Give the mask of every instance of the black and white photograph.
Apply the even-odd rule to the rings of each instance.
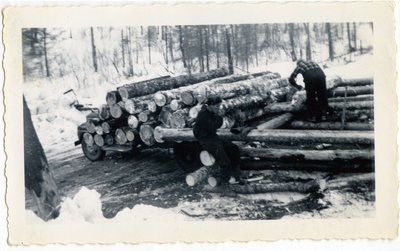
[[[358,18],[329,21],[322,20],[246,22],[178,23],[153,24],[148,22],[97,24],[85,23],[73,24],[22,25],[16,33],[20,37],[21,93],[11,97],[22,107],[21,116],[22,140],[17,141],[24,152],[20,192],[24,190],[24,222],[29,226],[60,225],[73,223],[91,225],[136,221],[142,222],[217,223],[279,223],[293,220],[300,223],[315,220],[367,220],[377,218],[377,168],[392,169],[391,163],[376,165],[377,127],[375,118],[383,121],[376,108],[377,93],[376,48],[377,26],[373,19]]]

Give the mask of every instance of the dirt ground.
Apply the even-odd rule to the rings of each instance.
[[[189,216],[195,220],[200,219],[213,220],[217,219],[230,220],[275,219],[291,217],[301,218],[352,217],[368,217],[373,216],[375,209],[375,191],[374,184],[362,182],[344,190],[330,190],[305,194],[290,192],[251,194],[239,194],[235,196],[223,194],[214,191],[204,183],[190,187],[185,182],[186,173],[179,167],[171,154],[165,149],[146,149],[133,154],[109,153],[103,161],[91,162],[83,155],[81,148],[78,146],[73,149],[55,153],[47,153],[48,162],[54,171],[55,180],[61,192],[62,197],[73,197],[82,186],[95,190],[101,194],[102,210],[105,217],[111,218],[124,208],[132,208],[136,205],[141,204],[156,206]],[[332,178],[330,174],[325,172],[283,171],[266,170],[264,171],[247,171],[249,175],[263,176],[263,181],[279,182],[292,181],[307,181],[315,179]],[[34,210],[33,202],[27,192],[26,207]],[[347,176],[343,174],[338,176]]]

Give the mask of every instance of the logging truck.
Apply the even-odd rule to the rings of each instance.
[[[241,155],[246,158],[256,158],[265,161],[289,161],[293,164],[300,161],[307,162],[310,167],[317,161],[322,162],[343,161],[343,167],[352,162],[365,161],[369,163],[373,162],[373,146],[374,142],[373,127],[373,79],[342,80],[338,76],[327,80],[329,103],[333,110],[334,117],[330,122],[312,123],[306,121],[300,116],[306,99],[305,91],[294,92],[287,79],[281,78],[279,74],[268,72],[244,75],[229,75],[225,69],[217,69],[209,72],[173,77],[168,76],[120,86],[116,90],[108,92],[106,96],[106,103],[98,109],[82,107],[77,101],[75,107],[79,110],[90,110],[85,122],[78,127],[76,146],[81,145],[84,154],[90,161],[96,161],[104,158],[106,151],[131,152],[136,149],[155,147],[172,149],[178,164],[186,170],[193,170],[206,164],[201,159],[202,148],[195,139],[192,131],[193,123],[202,104],[210,93],[216,93],[224,99],[219,108],[224,120],[223,126],[217,132],[220,137],[228,141],[257,142],[281,146],[276,148],[270,147],[252,148],[240,147]],[[245,136],[231,132],[233,125],[251,123],[255,129]],[[322,150],[313,148],[317,144],[336,144],[336,149]],[[281,148],[285,146],[308,145],[306,149]],[[348,148],[340,149],[344,143]],[[259,162],[255,166],[263,164]],[[326,168],[332,168],[331,164]]]

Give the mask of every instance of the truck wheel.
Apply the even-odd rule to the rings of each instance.
[[[94,144],[92,145],[91,146],[86,144],[84,140],[82,140],[82,149],[84,154],[89,160],[94,161],[100,160],[104,159],[105,155],[105,151],[103,150],[98,146]]]
[[[199,143],[197,142],[184,142],[180,143],[174,143],[174,156],[177,162],[181,168],[187,172],[191,172],[201,167],[202,165],[200,159],[200,153],[202,149]]]

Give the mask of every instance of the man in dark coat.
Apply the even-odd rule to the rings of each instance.
[[[222,100],[219,96],[211,95],[207,100],[205,105],[203,105],[197,116],[193,130],[194,136],[199,142],[203,149],[207,151],[215,158],[216,162],[221,168],[221,184],[228,184],[231,176],[235,177],[239,182],[243,182],[241,178],[240,163],[240,152],[238,146],[228,141],[221,139],[216,132],[222,125],[223,121],[222,117],[218,114],[219,110],[219,106]]]
[[[311,121],[316,122],[314,121],[326,120],[326,116],[330,109],[328,105],[327,94],[326,81],[326,77],[322,69],[315,62],[311,61],[305,61],[301,59],[297,61],[297,66],[290,76],[289,81],[292,85],[301,90],[301,86],[297,85],[295,79],[298,74],[302,75],[304,80],[306,93],[307,97],[306,104],[309,115]]]

